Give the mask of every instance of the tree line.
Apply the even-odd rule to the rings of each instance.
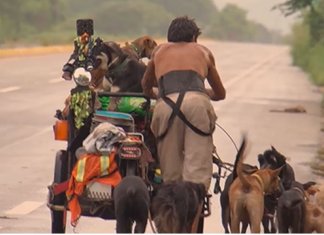
[[[41,44],[45,45],[52,44],[69,43],[76,35],[76,30],[75,25],[76,19],[83,18],[92,18],[94,21],[95,34],[105,39],[108,38],[112,39],[135,37],[145,34],[149,34],[153,36],[165,38],[167,29],[171,20],[177,16],[187,15],[195,19],[198,25],[202,30],[202,36],[221,40],[244,41],[249,41],[269,43],[276,43],[282,41],[282,36],[277,32],[271,31],[262,25],[247,19],[247,12],[240,8],[234,5],[228,5],[220,11],[214,4],[212,0],[111,0],[93,0],[89,1],[83,0],[0,0],[0,45],[20,44]]]
[[[293,27],[292,37],[290,41],[292,50],[291,49],[294,64],[299,66],[310,74],[310,78],[318,85],[324,85],[324,68],[323,64],[324,58],[324,0],[289,0],[274,7],[280,10],[287,17],[293,14],[300,14],[300,22]]]

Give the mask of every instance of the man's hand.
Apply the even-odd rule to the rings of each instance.
[[[209,96],[211,100],[215,101],[219,100],[219,99],[211,88],[206,88],[206,92],[208,96]]]
[[[66,80],[72,80],[72,78],[71,73],[67,72],[65,72],[62,74],[62,78]]]

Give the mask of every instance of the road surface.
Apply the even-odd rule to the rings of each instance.
[[[311,84],[304,73],[296,67],[292,66],[288,48],[284,46],[212,42],[204,42],[215,54],[217,67],[227,90],[227,100],[213,103],[218,117],[217,123],[233,138],[236,145],[240,144],[242,133],[247,132],[251,145],[250,152],[246,161],[257,166],[257,156],[272,145],[288,158],[296,173],[297,180],[302,182],[319,179],[311,171],[308,164],[315,157],[319,142],[321,116],[320,111],[321,94],[317,88]],[[60,79],[62,66],[70,56],[67,52],[45,55],[4,58],[0,59],[1,76],[0,83],[0,143],[1,159],[0,170],[1,174],[0,183],[0,233],[50,233],[50,212],[46,206],[47,188],[53,177],[54,158],[57,150],[66,147],[66,142],[54,141],[52,129],[55,110],[63,107],[64,101],[74,83]],[[82,217],[76,231],[82,233],[115,233],[115,222]],[[233,162],[237,151],[229,138],[221,129],[217,128],[214,135],[218,153],[224,161]],[[206,219],[205,233],[220,233],[224,231],[221,225],[220,214],[219,195],[212,195],[212,215]],[[302,105],[308,112],[302,113],[269,112],[273,109],[282,109],[297,106]],[[67,232],[74,232],[68,223]],[[148,224],[147,231],[152,231]]]

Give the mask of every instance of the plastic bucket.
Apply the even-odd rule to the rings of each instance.
[[[66,120],[56,120],[54,128],[55,140],[59,140],[66,141],[68,140],[68,121]]]

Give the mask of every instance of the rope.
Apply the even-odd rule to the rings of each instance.
[[[214,123],[227,135],[233,144],[237,152],[238,152],[238,148],[233,139],[225,129],[216,122]]]

